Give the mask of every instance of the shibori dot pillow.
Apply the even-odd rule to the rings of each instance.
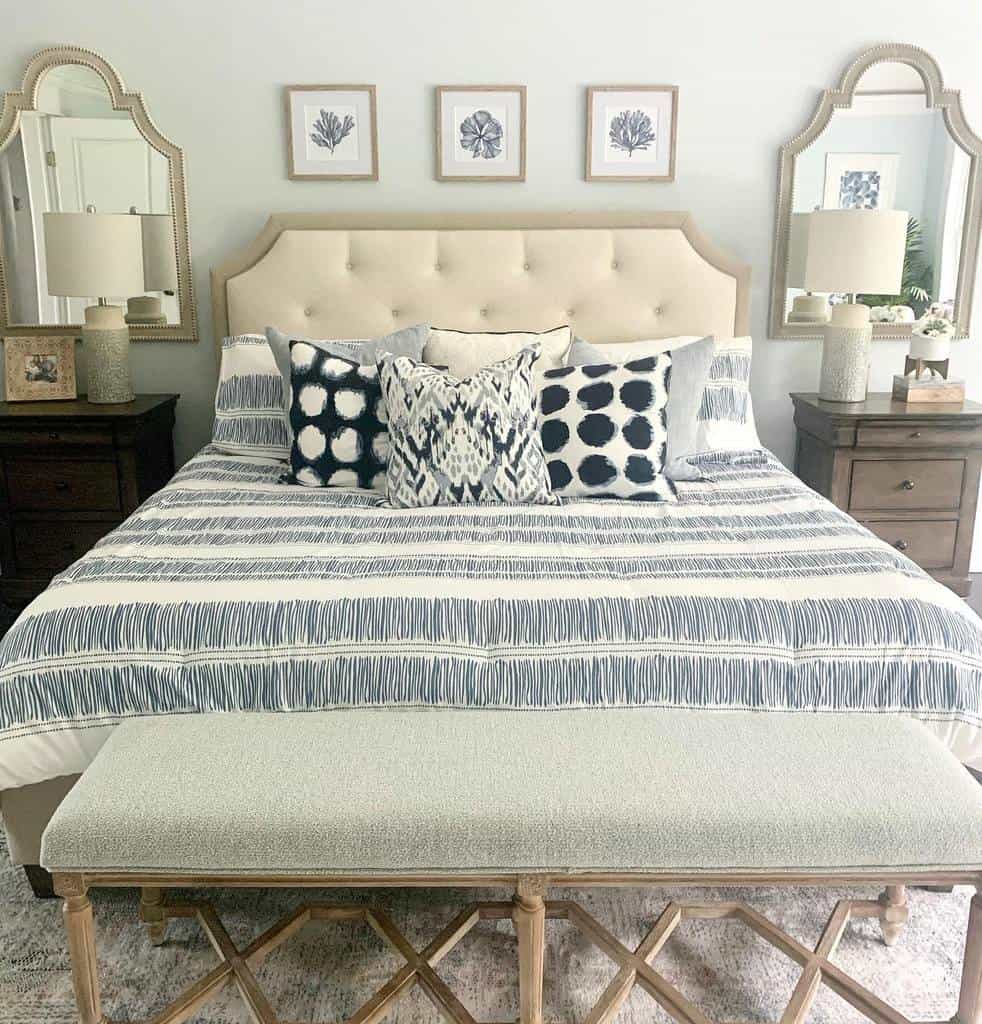
[[[666,353],[630,361],[621,365],[603,363],[545,371],[539,399],[540,430],[553,492],[563,498],[598,497],[671,502],[677,500],[674,486],[664,473],[667,444],[666,408],[668,403],[672,363],[672,356]]]
[[[215,402],[215,416],[212,438],[213,445],[230,454],[269,456],[280,459],[287,459],[290,440],[283,414],[284,384],[266,339],[263,335],[248,334],[223,338],[221,364]]]
[[[505,359],[534,344],[540,346],[540,357],[536,367],[537,373],[564,365],[572,342],[572,332],[570,326],[563,326],[544,332],[466,332],[431,327],[423,355],[426,362],[436,366],[446,366],[450,374],[459,379],[468,378],[484,367]]]
[[[387,499],[394,508],[487,503],[510,504],[514,503],[553,504],[537,422],[533,373],[539,347],[533,346],[461,380],[405,357],[384,356],[378,367],[389,420],[391,451],[387,473]]]
[[[385,473],[389,450],[389,438],[377,367],[335,354],[306,342],[293,342],[290,347],[292,390],[290,420],[293,438],[290,450],[291,481],[305,486],[356,487],[385,491]]]

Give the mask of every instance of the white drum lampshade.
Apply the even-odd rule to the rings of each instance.
[[[791,226],[786,284],[788,288],[805,289],[804,277],[809,237],[809,213],[793,213],[791,219]],[[827,297],[823,295],[814,295],[810,293],[795,296],[788,319],[788,323],[810,324],[827,322],[829,317]]]
[[[908,215],[905,211],[853,210],[821,210],[808,215],[808,239],[803,280],[807,290],[831,293],[877,293],[895,295],[901,293]],[[819,398],[827,401],[850,402],[864,401],[866,397],[872,332],[869,307],[851,302],[833,306],[825,334]]]
[[[178,287],[176,252],[172,216],[165,214],[142,214],[134,216],[141,222],[142,228],[144,290],[173,293]],[[160,296],[140,295],[129,297],[127,305],[127,322],[131,324],[165,325],[167,321]]]
[[[86,360],[89,402],[102,404],[130,402],[134,398],[129,369],[129,332],[120,307],[106,304],[105,298],[127,296],[143,291],[143,245],[140,219],[124,214],[44,213],[45,252],[48,292],[53,295],[100,299],[99,304],[88,306],[85,311],[85,323],[81,333]]]

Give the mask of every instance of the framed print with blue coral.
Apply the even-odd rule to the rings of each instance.
[[[524,181],[526,154],[526,90],[524,86],[506,85],[502,86],[438,86],[436,90],[436,178],[441,181]]]
[[[378,159],[376,93],[374,85],[290,85],[285,89],[288,132],[289,176],[292,180],[378,180]]]
[[[597,86],[588,88],[587,114],[586,181],[673,181],[675,177],[675,163],[678,105],[678,87],[665,85],[645,86]]]

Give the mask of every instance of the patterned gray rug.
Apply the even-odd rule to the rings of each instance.
[[[911,920],[898,946],[884,947],[875,921],[858,921],[846,934],[835,960],[867,986],[912,1019],[948,1019],[955,1012],[970,889],[958,889],[952,894],[911,892]],[[688,921],[673,936],[655,964],[714,1021],[777,1021],[800,972],[795,964],[736,922]],[[257,975],[282,1019],[328,1022],[344,1020],[402,964],[364,925],[317,923],[300,932],[270,956]],[[143,1020],[216,963],[209,945],[190,921],[171,922],[167,945],[153,950],[136,918],[136,893],[104,890],[94,893],[106,1012],[117,1021]],[[0,845],[0,1023],[5,1024],[69,1024],[76,1021],[58,901],[35,902],[21,872],[11,868]],[[595,890],[569,893],[626,944],[636,945],[669,898],[742,898],[801,941],[813,946],[837,896],[875,897],[873,890],[830,891],[759,889]],[[439,972],[479,1021],[516,1019],[516,946],[510,924],[481,923],[441,964]],[[615,972],[614,965],[564,922],[548,924],[547,1004],[549,1020],[580,1021]],[[309,893],[310,898],[350,902],[369,901],[385,908],[419,949],[475,894],[453,890],[382,890],[371,893],[347,892]],[[301,899],[297,892],[228,891],[215,894],[214,902],[234,940],[243,945]],[[210,1024],[238,1024],[249,1019],[233,990],[228,987],[193,1020]],[[864,1019],[828,990],[822,990],[809,1022],[850,1022]],[[625,1024],[648,1024],[669,1019],[637,988],[617,1019]],[[400,1024],[435,1021],[438,1015],[418,991],[412,992],[389,1019]],[[481,898],[504,898],[498,891]]]

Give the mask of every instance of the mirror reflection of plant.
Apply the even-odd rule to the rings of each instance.
[[[320,117],[312,123],[311,139],[316,145],[326,148],[332,153],[340,142],[351,133],[355,125],[355,118],[350,115],[345,115],[343,121],[332,111],[328,111],[322,108],[320,112]]]
[[[930,303],[934,277],[933,265],[928,259],[923,248],[922,227],[916,218],[910,217],[907,224],[905,254],[900,295],[870,294],[858,295],[856,301],[869,306],[882,306],[905,305],[912,307],[916,318],[921,318]]]
[[[609,134],[610,141],[613,148],[627,152],[629,157],[637,150],[646,150],[657,138],[650,116],[640,109],[622,111],[611,120]]]

